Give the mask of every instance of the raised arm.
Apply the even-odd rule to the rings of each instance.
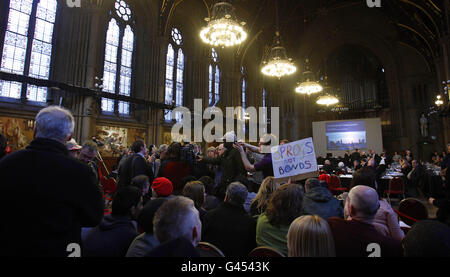
[[[234,145],[233,143],[233,147],[237,149],[239,152],[241,156],[242,161],[246,170],[249,172],[254,172],[256,171],[254,167],[250,162],[243,148],[240,144],[235,143]]]

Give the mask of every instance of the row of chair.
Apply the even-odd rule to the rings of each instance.
[[[197,247],[198,253],[199,251],[200,256],[205,257],[226,257],[223,253],[219,248],[212,244],[207,242],[200,242]],[[248,257],[286,257],[279,251],[271,247],[265,246],[261,246],[254,249],[249,253]]]

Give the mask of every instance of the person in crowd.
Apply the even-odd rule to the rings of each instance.
[[[401,242],[392,238],[383,235],[377,231],[373,224],[375,216],[380,206],[378,194],[374,189],[367,186],[356,186],[351,189],[345,202],[345,209],[344,213],[349,215],[346,219],[334,217],[327,219],[332,231],[336,250],[337,257],[367,257],[373,253],[367,250],[371,244],[376,243],[380,248],[383,257],[398,257],[402,255]]]
[[[150,183],[147,175],[138,175],[131,180],[131,186],[138,188],[142,193],[143,201],[143,205],[145,205],[147,201],[151,198],[152,194],[150,192],[149,194],[150,187]]]
[[[74,243],[81,244],[81,227],[93,227],[99,224],[102,218],[104,210],[103,197],[94,175],[89,166],[69,156],[65,143],[71,139],[75,125],[73,116],[68,110],[55,106],[51,106],[43,109],[37,114],[33,140],[26,149],[12,153],[0,160],[1,191],[0,202],[2,219],[4,223],[0,229],[0,256],[30,256],[66,257],[72,252],[67,252],[68,245]]]
[[[326,159],[328,160],[325,160],[324,165],[322,169],[322,170],[326,172],[326,174],[330,174],[330,175],[334,173],[334,170],[330,161],[331,160]]]
[[[158,198],[147,203],[144,207],[139,213],[137,218],[138,228],[142,233],[135,238],[131,244],[127,252],[126,257],[143,257],[152,250],[160,244],[156,238],[153,232],[153,221],[156,211],[168,200],[165,198]]]
[[[237,149],[239,152],[246,170],[249,172],[253,172],[262,171],[263,173],[263,177],[266,178],[270,176],[274,176],[272,161],[271,147],[272,143],[279,141],[274,135],[270,134],[266,134],[259,140],[259,147],[256,147],[249,144],[244,143],[234,144],[233,147]],[[253,152],[258,153],[263,153],[264,157],[257,163],[251,164],[243,147]]]
[[[187,183],[195,181],[197,181],[197,178],[195,176],[189,175],[182,178],[180,184],[181,191],[174,191],[174,195],[181,195],[183,194],[183,190]]]
[[[153,220],[153,225],[154,235],[161,244],[145,255],[148,257],[199,257],[199,255],[195,248],[201,240],[202,232],[202,224],[199,217],[199,213],[191,199],[182,196],[178,196],[166,201],[157,211]]]
[[[288,257],[335,257],[335,246],[331,230],[326,220],[316,215],[307,215],[296,218],[291,224],[287,235],[288,253]]]
[[[70,141],[66,142],[66,147],[69,152],[69,155],[74,158],[77,159],[79,158],[80,152],[82,148],[75,140],[75,139],[72,138]]]
[[[187,176],[191,176],[191,169],[189,164],[181,160],[181,153],[182,147],[181,143],[174,142],[170,145],[167,151],[167,158],[161,162],[161,166],[159,170],[159,177],[164,177],[170,180],[173,184],[174,194],[179,195],[182,193],[183,188],[182,179]]]
[[[288,255],[287,241],[286,237],[290,226],[293,220],[302,215],[302,208],[303,194],[301,186],[294,184],[285,184],[281,186],[274,192],[269,201],[265,212],[258,217],[256,229],[256,240],[257,246],[268,246],[276,249],[286,256]]]
[[[83,145],[80,151],[78,158],[81,161],[87,164],[95,175],[97,180],[97,183],[100,183],[100,174],[97,162],[98,149],[97,144],[91,141],[86,141]]]
[[[414,197],[418,197],[419,195],[419,189],[423,189],[424,175],[425,173],[423,167],[418,160],[413,160],[411,164],[412,165],[412,169],[411,170],[407,175],[407,182],[406,182],[408,189],[407,195],[410,196]]]
[[[6,138],[3,134],[0,133],[0,160],[5,156],[6,156],[7,139]]]
[[[206,210],[203,207],[203,206],[205,202],[205,188],[202,182],[198,181],[191,181],[186,184],[183,189],[183,196],[187,197],[193,200],[194,202],[195,207],[199,212],[199,216],[201,221],[203,222],[204,215],[206,214]]]
[[[402,243],[404,250],[404,257],[428,257],[432,258],[445,257],[450,257],[450,227],[440,222],[433,220],[421,220],[413,225],[411,230],[406,235]]]
[[[286,139],[282,139],[280,142],[280,146],[281,145],[289,144],[290,142],[290,141]]]
[[[100,225],[90,231],[83,240],[82,253],[82,257],[125,257],[131,243],[138,235],[137,229],[136,216],[142,208],[142,195],[141,190],[135,187],[129,186],[120,188],[116,193],[112,205],[112,211],[111,215],[106,215],[103,219]]]
[[[161,198],[173,198],[173,186],[172,182],[168,179],[164,177],[161,177],[154,179],[152,183],[152,199]]]
[[[255,240],[255,233],[256,223],[245,211],[243,207],[248,192],[246,187],[240,183],[236,182],[229,185],[227,188],[225,199],[216,209],[210,211],[205,215],[203,223],[203,240],[211,243],[218,247],[227,257],[246,257],[256,245]]]
[[[208,171],[208,174],[206,174],[212,178],[214,178],[219,168],[219,166],[210,164],[207,164],[206,167]],[[215,147],[212,146],[207,149],[206,156],[207,158],[212,159],[216,157],[216,147]]]
[[[392,158],[392,161],[395,163],[399,163],[400,161],[401,158],[402,160],[402,156],[397,153],[399,152],[394,152],[394,154]]]
[[[410,163],[406,160],[402,158],[399,163],[400,163],[401,170],[401,174],[402,172],[404,176],[408,176],[406,175],[411,171],[411,167]]]
[[[202,161],[208,164],[220,165],[221,170],[222,172],[220,184],[216,193],[216,195],[220,200],[224,199],[227,186],[231,183],[236,181],[240,182],[245,183],[247,174],[243,163],[241,157],[240,151],[232,146],[237,142],[237,138],[233,130],[225,134],[223,138],[225,141],[223,145],[224,153],[218,157],[213,159],[207,158],[202,158]]]
[[[205,188],[205,202],[203,206],[206,211],[212,210],[218,206],[220,202],[219,200],[215,195],[215,186],[214,181],[211,177],[207,176],[204,176],[199,179],[200,182],[202,182]]]
[[[360,160],[354,160],[353,162],[353,166],[352,171],[355,172],[359,169],[363,167],[362,166],[360,162]]]
[[[154,178],[153,172],[146,159],[147,153],[147,148],[145,142],[141,140],[136,140],[130,147],[134,154],[127,157],[125,161],[119,165],[118,175],[119,179],[118,186],[121,187],[130,185],[133,178],[140,175],[145,175],[149,178],[149,182],[152,182]]]
[[[270,198],[274,191],[275,191],[280,187],[280,183],[275,182],[275,178],[273,177],[268,177],[266,178],[265,178],[260,187],[256,196],[253,200],[250,207],[250,215],[254,217],[256,217],[265,212],[268,202]]]
[[[387,200],[380,197],[379,202],[380,207],[377,211],[372,223],[377,231],[384,236],[392,238],[398,241],[402,240],[404,236],[404,233],[401,229],[399,223],[398,218],[396,214]],[[367,186],[377,191],[378,191],[378,187],[376,179],[376,174],[373,170],[366,168],[359,169],[353,176],[352,181],[350,185],[350,189],[357,186]],[[344,210],[344,218],[350,221],[351,217],[348,213],[348,210]],[[381,192],[377,194],[381,196]]]
[[[414,157],[411,151],[409,150],[405,150],[405,157],[404,155],[405,160],[408,160],[406,161],[410,162],[415,159],[414,158]]]
[[[214,178],[214,182],[217,189],[216,188],[216,193],[219,186],[220,188],[222,175],[222,170],[220,166],[221,165],[213,165],[216,169]],[[216,147],[215,157],[213,158],[217,158],[223,155],[224,154],[226,149],[223,142]]]
[[[346,165],[343,161],[342,161],[338,163],[338,167],[336,171],[337,171],[336,174],[348,174],[348,169]]]
[[[317,215],[326,220],[327,220],[331,217],[338,217],[343,218],[343,208],[340,201],[333,196],[326,186],[322,186],[318,179],[314,178],[311,178],[305,181],[305,193],[303,199],[303,203],[302,214],[307,215]]]
[[[438,208],[436,215],[437,220],[441,222],[450,226],[450,187],[448,181],[448,172],[443,184],[443,194],[442,196],[438,198],[430,197],[429,198],[428,202],[433,206]]]
[[[357,160],[359,162],[361,160],[361,156],[360,151],[359,149],[355,149],[355,151],[351,154],[350,158],[351,156],[351,163],[354,164],[354,161]]]

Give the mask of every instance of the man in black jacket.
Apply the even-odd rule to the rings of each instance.
[[[247,197],[248,192],[245,186],[237,182],[231,184],[227,187],[225,199],[217,208],[206,213],[203,222],[203,241],[210,242],[216,246],[228,257],[246,257],[252,249],[256,247],[256,223],[244,210],[243,205]]]
[[[146,158],[147,152],[147,148],[145,144],[142,140],[137,140],[131,145],[131,149],[134,154],[127,157],[125,161],[121,162],[119,167],[118,174],[119,179],[118,186],[121,187],[130,185],[133,178],[140,175],[145,175],[149,178],[149,182],[152,183],[154,178],[153,172],[151,167],[147,162]]]
[[[70,112],[58,107],[53,106],[41,110],[36,117],[35,138],[26,149],[13,153],[0,161],[0,208],[2,220],[0,227],[0,256],[35,256],[66,257],[70,255],[80,255],[81,227],[93,227],[100,223],[103,215],[103,197],[94,175],[90,168],[85,164],[69,156],[64,143],[70,140],[74,129],[74,119]]]

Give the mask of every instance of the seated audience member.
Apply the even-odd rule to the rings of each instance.
[[[183,187],[182,181],[184,177],[191,175],[191,169],[189,165],[185,162],[181,160],[181,155],[182,147],[181,143],[172,143],[169,147],[167,151],[166,159],[163,160],[159,169],[158,177],[164,177],[168,179],[172,182],[173,186],[174,194],[179,195],[182,193]]]
[[[154,248],[159,245],[159,242],[154,235],[153,230],[153,221],[155,214],[159,207],[168,200],[165,198],[160,198],[149,201],[139,213],[137,219],[138,227],[143,233],[136,237],[130,246],[127,252],[126,257],[143,257]]]
[[[199,211],[199,216],[201,221],[203,221],[203,218],[206,212],[204,208],[203,207],[205,200],[205,188],[202,182],[198,181],[191,181],[193,182],[188,182],[184,187],[183,192],[183,196],[187,197],[194,201],[195,208]]]
[[[423,178],[425,173],[423,167],[418,160],[413,160],[411,164],[412,165],[412,169],[411,170],[407,175],[407,185],[408,190],[407,192],[408,196],[415,197],[419,196],[419,192],[418,190],[422,188],[423,184]]]
[[[262,183],[256,196],[253,200],[250,207],[250,215],[253,216],[258,216],[266,211],[267,204],[273,192],[279,187],[280,187],[280,184],[275,182],[275,178],[273,177],[266,177]]]
[[[335,198],[330,192],[327,187],[322,186],[319,181],[319,180],[315,178],[310,178],[305,183],[305,193],[303,199],[303,207],[302,214],[307,215],[317,215],[326,220],[331,217],[338,217],[343,218],[343,207],[340,201]]]
[[[255,222],[245,211],[243,207],[248,192],[246,187],[240,183],[236,182],[229,185],[227,188],[225,199],[216,209],[210,211],[205,215],[203,225],[203,241],[210,242],[216,246],[228,257],[246,257],[255,246],[255,230],[256,226]]]
[[[342,161],[338,163],[337,174],[347,174],[348,172],[347,166],[346,166],[344,162],[342,162]]]
[[[403,173],[404,176],[408,176],[406,175],[411,171],[411,167],[409,163],[409,162],[404,159],[400,159],[401,173]]]
[[[450,227],[440,222],[433,220],[423,220],[414,224],[411,230],[407,234],[402,242],[404,250],[404,257],[450,257]]]
[[[303,192],[301,186],[294,184],[284,184],[277,189],[272,195],[269,201],[265,212],[258,217],[256,231],[256,240],[257,246],[268,246],[276,249],[286,256],[288,255],[287,242],[286,236],[292,221],[301,215],[302,209]]]
[[[324,165],[322,169],[324,171],[328,174],[333,174],[334,172],[333,168],[331,164],[330,160],[325,160]]]
[[[149,193],[150,185],[149,181],[148,176],[144,175],[138,175],[131,180],[131,186],[138,188],[142,193],[143,201],[143,205],[145,205],[147,201],[152,197],[151,193]]]
[[[328,221],[332,231],[335,244],[336,252],[337,257],[368,257],[372,253],[367,251],[369,244],[376,243],[380,246],[382,257],[398,257],[402,255],[401,242],[385,236],[379,233],[373,225],[373,220],[380,205],[378,194],[374,189],[367,186],[357,186],[352,188],[347,197],[345,204],[345,210],[349,217],[348,219],[335,218],[330,218]]]
[[[7,139],[6,138],[3,134],[0,134],[0,160],[5,156],[6,156]]]
[[[397,214],[393,210],[391,206],[387,200],[380,197],[379,200],[380,207],[377,211],[373,223],[374,227],[376,228],[378,232],[385,236],[390,237],[398,241],[402,240],[404,236],[404,232],[401,230],[398,219]],[[350,189],[357,186],[367,186],[373,189],[377,190],[376,176],[374,172],[366,167],[359,170],[354,174],[350,187]],[[344,219],[350,219],[349,213],[344,213]],[[348,210],[344,211],[348,212]]]
[[[125,257],[128,249],[133,240],[139,235],[137,231],[136,223],[134,220],[139,210],[142,209],[142,191],[135,187],[128,186],[119,189],[116,193],[112,205],[112,214],[104,217],[100,225],[95,228],[88,233],[83,241],[82,250],[83,257]]]
[[[153,225],[154,235],[161,244],[145,255],[149,257],[199,257],[199,255],[195,248],[201,240],[202,225],[199,216],[198,210],[196,209],[192,200],[186,197],[178,196],[166,201],[157,211],[153,220]]]
[[[392,161],[395,163],[399,163],[401,158],[403,157],[397,153],[399,152],[394,152],[394,154],[392,158]]]
[[[172,198],[173,188],[172,182],[168,179],[163,177],[159,177],[154,180],[152,184],[152,199],[159,198]]]
[[[220,202],[218,198],[214,195],[214,191],[215,187],[214,181],[211,177],[207,176],[204,176],[199,179],[200,183],[201,181],[205,187],[205,202],[203,206],[206,211],[212,210],[218,206]]]
[[[66,143],[66,147],[69,152],[69,155],[74,158],[77,159],[78,159],[80,152],[82,148],[75,140],[75,139],[72,138],[71,140]]]
[[[36,124],[33,141],[23,150],[17,151],[0,159],[0,188],[2,192],[0,198],[0,204],[3,222],[0,228],[0,256],[57,257],[66,257],[72,252],[67,252],[67,246],[72,243],[81,244],[81,228],[98,226],[103,216],[104,210],[103,198],[94,174],[87,165],[69,156],[65,143],[71,139],[75,125],[73,116],[68,110],[55,106],[51,106],[41,110],[36,117]]]
[[[335,246],[332,233],[327,221],[316,215],[308,215],[299,217],[292,222],[287,235],[288,251],[288,257],[335,257]]]

